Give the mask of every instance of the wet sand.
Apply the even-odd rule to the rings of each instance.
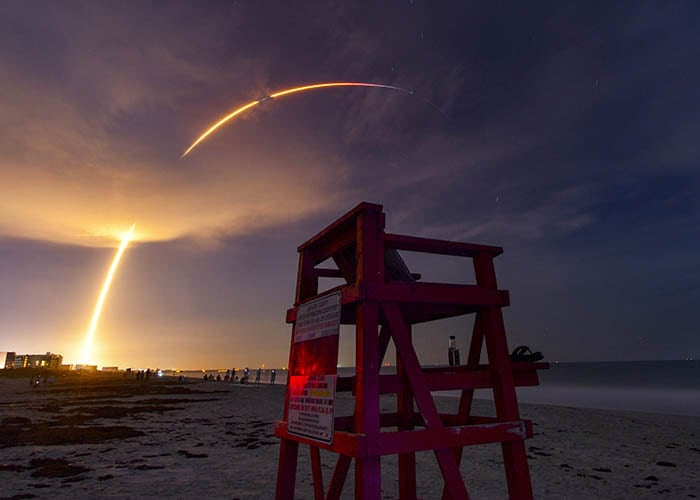
[[[215,382],[162,380],[141,381],[105,377],[58,380],[55,385],[31,389],[27,379],[0,379],[0,498],[128,498],[145,497],[174,498],[273,499],[277,466],[278,440],[273,434],[273,422],[282,415],[284,386],[238,385]],[[700,418],[522,404],[521,412],[535,422],[535,436],[527,442],[535,498],[551,499],[700,498]],[[461,469],[473,499],[507,498],[498,444],[467,448]],[[441,487],[439,471],[432,453],[417,454],[419,495],[424,499],[439,498]],[[313,498],[307,449],[302,445],[297,477],[297,498]],[[398,491],[395,457],[387,457],[382,460],[384,498],[396,498]],[[322,452],[325,481],[329,479],[335,459]],[[350,396],[338,397],[338,413],[349,414],[351,405]],[[480,414],[493,414],[488,401],[476,401],[475,408]],[[453,409],[457,402],[449,398],[438,398],[441,410]],[[353,498],[352,471],[345,486],[344,498]],[[381,402],[387,412],[394,404],[389,398]]]

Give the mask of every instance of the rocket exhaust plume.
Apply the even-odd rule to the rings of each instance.
[[[201,142],[220,127],[238,115],[260,103],[283,96],[299,92],[332,87],[373,87],[394,90],[413,95],[413,92],[399,87],[388,85],[371,83],[355,82],[332,82],[328,83],[321,83],[302,86],[284,90],[264,96],[259,99],[244,105],[236,109],[216,122],[191,144],[189,148],[182,154],[181,158],[183,158],[189,153]]]
[[[83,362],[89,365],[95,331],[99,320],[103,305],[109,290],[113,278],[123,253],[132,237],[135,225],[133,224],[122,240],[121,244],[113,260],[106,277],[95,307],[88,332],[86,337],[83,356]]]

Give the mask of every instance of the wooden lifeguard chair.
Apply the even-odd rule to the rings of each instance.
[[[531,499],[532,492],[524,440],[532,436],[532,422],[520,418],[515,387],[538,385],[537,369],[546,368],[547,363],[514,363],[510,361],[501,308],[510,304],[508,292],[497,288],[493,259],[503,251],[498,247],[446,241],[386,233],[382,205],[362,203],[300,246],[295,306],[287,311],[287,322],[293,323],[288,380],[283,419],[276,422],[275,433],[281,439],[276,499],[294,499],[299,443],[309,445],[315,499],[339,499],[351,462],[355,459],[355,499],[381,499],[380,456],[398,454],[400,499],[416,499],[416,452],[433,450],[444,480],[443,498],[466,499],[469,493],[459,470],[463,447],[487,443],[501,443],[509,497],[516,499]],[[476,315],[466,365],[422,368],[412,344],[412,325],[467,314]],[[472,258],[476,284],[421,283],[418,275],[411,274],[399,254],[399,250]],[[336,377],[338,334],[307,340],[309,311],[321,308],[329,312],[316,323],[332,329],[334,321],[355,326],[356,376]],[[300,406],[289,401],[318,403],[309,410],[324,412],[332,405],[330,387],[337,377],[336,391],[353,391],[354,415],[315,418],[309,435],[291,430],[290,418],[297,419]],[[493,388],[496,417],[471,415],[474,389]],[[430,391],[462,390],[455,414],[439,414]],[[337,453],[337,461],[328,485],[324,490],[320,448]],[[396,374],[379,374],[390,339],[396,346]],[[379,401],[382,394],[396,394],[397,411],[381,414]],[[344,284],[319,294],[319,278],[343,278]],[[306,377],[318,375],[320,365],[326,374],[312,379],[314,384],[300,388]],[[330,258],[338,269],[316,267]],[[484,343],[489,363],[479,364]],[[331,399],[303,399],[315,393]],[[304,315],[303,328],[298,323],[299,315]],[[321,393],[307,387],[324,387]]]

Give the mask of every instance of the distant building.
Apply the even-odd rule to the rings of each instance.
[[[15,355],[12,366],[14,368],[41,368],[60,369],[62,364],[63,357],[59,354],[55,354],[48,352],[45,354],[25,354]]]
[[[0,369],[7,369],[12,368],[16,354],[15,352],[0,352]]]
[[[119,371],[117,366],[103,366],[101,370],[101,371],[106,372],[117,372]]]
[[[94,372],[97,371],[97,365],[80,364],[76,364],[75,366],[74,364],[74,370],[81,370]]]

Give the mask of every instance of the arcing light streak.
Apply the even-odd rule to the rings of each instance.
[[[409,94],[413,94],[413,92],[399,87],[389,85],[358,82],[332,82],[324,83],[314,84],[292,88],[268,95],[247,104],[235,110],[218,121],[207,130],[196,140],[192,144],[182,155],[181,158],[185,156],[197,146],[202,141],[221,126],[236,116],[250,108],[262,102],[279,97],[294,93],[305,91],[331,87],[345,87],[349,86],[364,87],[372,87],[383,88],[400,91]]]
[[[87,364],[89,362],[95,330],[98,324],[103,305],[110,287],[113,278],[123,253],[132,237],[135,225],[133,224],[122,240],[121,244],[113,260],[106,277],[95,307],[85,342],[83,357],[83,361]]]

